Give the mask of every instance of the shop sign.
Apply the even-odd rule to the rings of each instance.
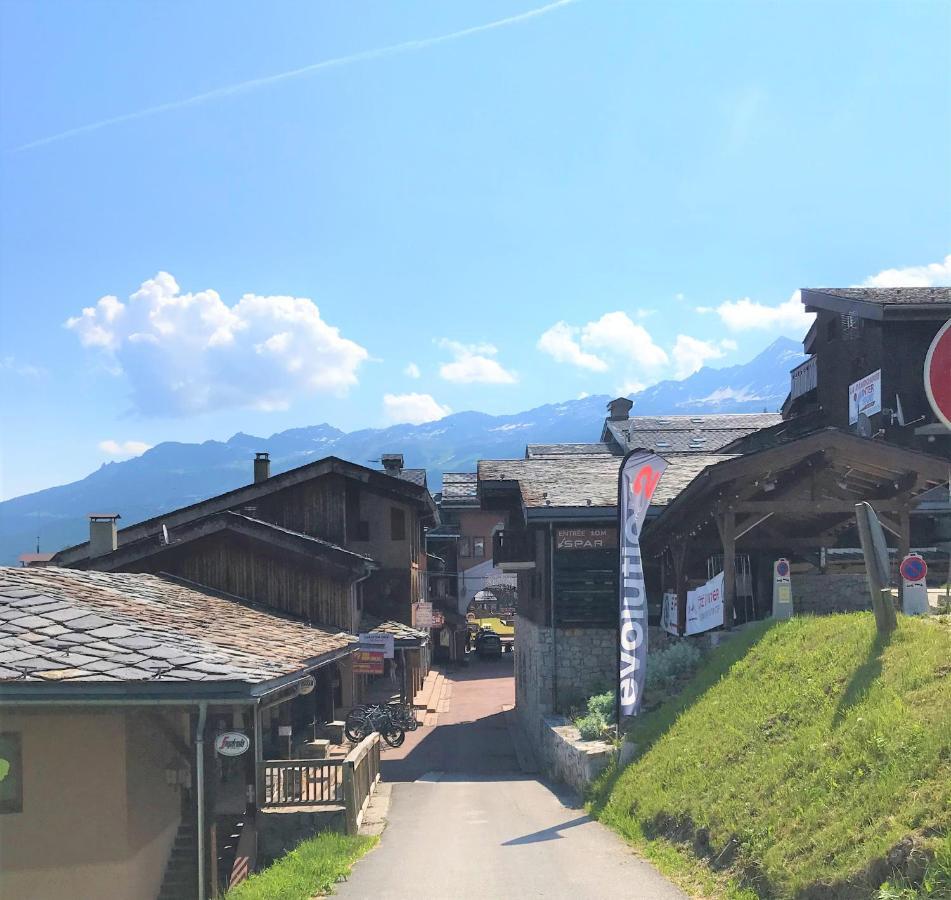
[[[881,412],[881,370],[879,369],[849,386],[849,424],[857,424],[860,413],[869,416]]]
[[[611,549],[617,548],[617,528],[560,528],[555,531],[556,549],[560,551],[569,551]]]
[[[351,657],[352,661],[352,670],[354,674],[363,675],[382,675],[384,672],[384,657],[382,651],[372,650],[358,650],[354,651]]]
[[[664,594],[661,615],[661,627],[668,633],[675,635],[679,635],[678,624],[678,596],[676,592],[669,591]]]
[[[358,634],[360,649],[374,651],[382,651],[384,659],[390,659],[394,658],[394,650],[395,646],[394,635],[380,632],[370,632]]]
[[[413,623],[414,627],[424,630],[429,629],[433,627],[433,603],[425,601],[419,601],[413,605]]]
[[[720,572],[701,587],[687,592],[687,612],[685,633],[688,635],[700,633],[722,625],[724,621],[723,593],[724,589],[724,573]]]
[[[245,734],[241,732],[225,732],[218,735],[215,739],[215,751],[222,756],[231,757],[237,757],[247,752],[250,747],[250,738]]]
[[[442,611],[438,610],[434,610],[432,614],[432,628],[443,628],[445,625],[445,617]]]
[[[618,506],[620,545],[618,659],[619,670],[618,699],[618,722],[622,717],[635,715],[639,712],[646,677],[648,624],[646,590],[639,541],[640,534],[652,496],[667,466],[666,461],[650,451],[634,450],[624,458],[619,471],[618,494]]]

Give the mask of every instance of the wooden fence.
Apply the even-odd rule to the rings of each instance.
[[[344,803],[343,761],[339,760],[268,760],[262,762],[264,801],[264,807],[280,807],[304,805],[339,805]]]
[[[366,808],[380,778],[380,735],[374,732],[358,744],[344,760],[344,792],[347,820],[347,830],[350,835],[358,833]]]

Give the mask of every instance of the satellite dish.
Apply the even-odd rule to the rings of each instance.
[[[168,531],[166,526],[163,522],[162,527],[162,543],[167,546],[170,543],[169,538]]]
[[[896,415],[895,417],[900,427],[905,427],[906,422],[900,397],[897,393],[896,396]]]
[[[863,413],[859,413],[857,423],[857,434],[862,437],[866,438],[870,438],[872,434],[871,422],[867,414]]]

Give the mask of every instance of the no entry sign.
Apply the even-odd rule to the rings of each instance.
[[[925,389],[930,403],[938,419],[951,429],[951,319],[937,332],[925,358],[924,375]]]

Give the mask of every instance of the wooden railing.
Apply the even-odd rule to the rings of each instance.
[[[358,744],[343,762],[344,792],[347,820],[347,829],[349,834],[357,834],[366,808],[379,780],[380,764],[380,735],[374,732]]]
[[[790,374],[791,381],[790,388],[790,399],[794,400],[817,387],[817,358],[813,356],[792,370]]]
[[[301,805],[338,805],[344,803],[344,762],[339,760],[267,760],[262,762],[263,772],[263,807],[279,807]]]

